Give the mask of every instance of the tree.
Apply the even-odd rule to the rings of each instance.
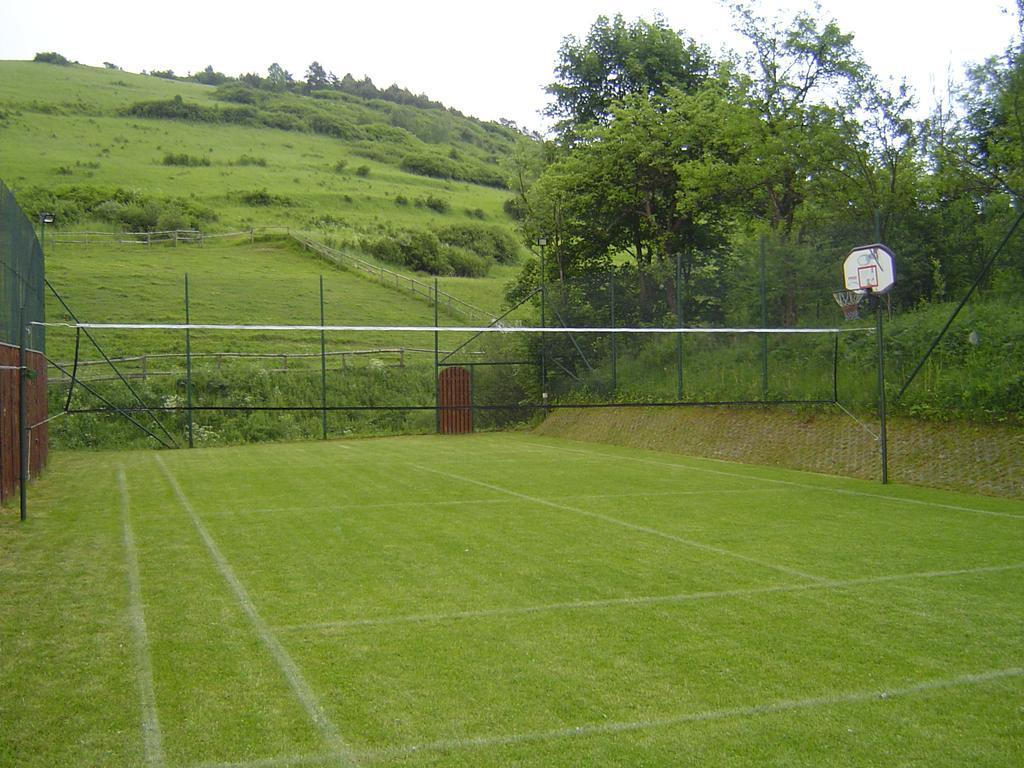
[[[327,87],[330,82],[330,78],[327,73],[317,61],[313,61],[309,66],[306,75],[306,90],[312,90]]]
[[[291,88],[294,83],[292,75],[275,62],[268,69],[268,75],[265,82],[270,90],[277,91],[283,91]]]
[[[570,35],[563,40],[555,70],[557,81],[547,86],[547,91],[555,100],[544,112],[557,119],[556,130],[569,144],[586,127],[606,122],[611,118],[611,107],[633,93],[649,97],[666,95],[670,87],[694,88],[706,77],[712,59],[707,51],[669,28],[661,16],[650,22],[640,19],[628,25],[620,14],[611,19],[600,15],[583,42]]]
[[[229,79],[226,75],[213,69],[212,65],[208,65],[202,72],[196,73],[191,78],[200,83],[216,86],[222,84]]]
[[[746,73],[742,80],[747,106],[758,116],[746,163],[758,181],[761,212],[769,224],[772,236],[783,246],[793,243],[800,233],[796,232],[797,213],[817,179],[828,176],[836,164],[837,137],[844,133],[855,110],[856,99],[851,96],[863,86],[868,71],[852,42],[852,35],[843,33],[834,20],[821,23],[808,13],[799,13],[786,25],[757,16],[748,8],[738,4],[734,9],[737,28],[753,48],[744,61]],[[785,325],[795,325],[798,319],[797,296],[789,287],[798,284],[797,260],[785,259],[779,266],[786,290],[782,298],[782,320]]]

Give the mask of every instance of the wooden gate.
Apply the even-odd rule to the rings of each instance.
[[[471,374],[467,369],[460,367],[447,367],[442,370],[439,377],[439,430],[441,434],[461,434],[473,432],[472,385]]]

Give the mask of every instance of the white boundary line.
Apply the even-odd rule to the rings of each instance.
[[[550,612],[625,607],[639,607],[755,596],[791,593],[818,590],[843,590],[856,587],[898,582],[994,573],[1024,569],[1023,563],[941,571],[916,572],[821,582],[661,595],[572,601],[526,606],[460,611],[428,614],[411,614],[385,617],[341,620],[303,624],[276,626],[275,630],[283,632],[298,632],[384,626],[411,623],[440,623],[469,619],[516,616]]]
[[[766,568],[816,582],[828,582],[826,578],[755,558],[644,526],[631,523],[610,516],[532,496],[467,477],[416,464],[410,463],[411,467],[459,481],[469,483],[540,505],[599,520],[631,530],[652,535],[720,556],[741,560]]]
[[[1024,515],[987,510],[970,507],[912,499],[897,496],[816,485],[794,481],[760,477],[710,468],[631,456],[612,455],[599,451],[563,447],[525,439],[523,444],[553,451],[579,454],[593,458],[601,457],[619,459],[635,462],[684,470],[689,470],[751,481],[799,488],[888,501],[1012,519],[1024,520]],[[715,461],[699,457],[681,457],[702,460]]]
[[[929,680],[896,688],[838,693],[800,699],[781,700],[764,704],[704,711],[657,719],[586,724],[567,728],[512,734],[440,740],[421,744],[364,752],[361,756],[377,760],[386,760],[422,752],[476,749],[593,736],[652,730],[695,723],[770,715],[799,710],[833,707],[838,705],[876,702],[969,685],[980,685],[1024,675],[1024,668],[1014,667],[955,677]]]
[[[320,733],[325,746],[331,753],[341,756],[346,764],[355,765],[355,758],[351,750],[325,712],[314,692],[289,654],[260,615],[243,585],[205,527],[171,471],[158,454],[154,458],[182,507],[186,511],[222,576],[234,593],[239,604],[250,621],[263,644],[273,657],[295,695]]]
[[[426,508],[473,505],[496,506],[514,504],[514,499],[455,499],[426,501],[359,503],[329,505],[262,507],[242,509],[226,509],[206,514],[207,518],[214,517],[221,519],[231,517],[253,515],[322,513],[327,512],[354,512],[409,508]],[[580,501],[657,497],[686,497],[710,495],[753,494],[784,492],[782,488],[748,488],[744,489],[722,489],[633,492],[608,494],[569,494],[551,497],[551,501]],[[172,516],[169,514],[150,515],[148,519],[159,519]]]
[[[1013,667],[945,678],[932,679],[893,688],[829,694],[799,699],[786,699],[755,705],[701,711],[656,719],[591,723],[557,729],[485,736],[447,739],[402,746],[360,750],[357,755],[360,759],[372,762],[382,762],[422,753],[478,750],[496,747],[548,742],[586,737],[648,731],[717,721],[761,717],[803,710],[822,709],[850,704],[885,704],[890,700],[969,686],[978,686],[1024,676],[1024,668]],[[241,762],[193,764],[190,768],[296,768],[300,766],[324,764],[342,756],[331,754],[301,755]]]
[[[120,508],[129,596],[129,621],[132,631],[136,661],[136,673],[140,699],[141,723],[145,761],[148,766],[160,766],[165,762],[155,694],[152,659],[143,606],[140,572],[136,545],[130,519],[130,499],[124,466],[119,464],[117,475],[120,494]]]

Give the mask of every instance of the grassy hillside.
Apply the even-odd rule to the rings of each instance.
[[[361,235],[405,228],[420,229],[467,218],[508,226],[504,204],[502,162],[518,137],[512,130],[441,109],[417,107],[335,93],[270,93],[233,86],[214,87],[105,69],[26,62],[0,62],[0,173],[31,216],[44,208],[54,209],[61,227],[112,220],[110,206],[100,207],[104,201],[132,199],[151,203],[205,230],[253,225],[285,225],[355,241]]]

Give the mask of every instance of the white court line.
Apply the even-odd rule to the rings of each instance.
[[[763,716],[799,710],[827,708],[839,705],[886,701],[935,691],[972,685],[980,685],[1024,675],[1024,668],[1014,667],[941,679],[933,679],[901,687],[831,694],[801,699],[784,700],[751,706],[702,711],[670,717],[646,720],[593,723],[560,729],[479,737],[458,738],[364,752],[361,756],[373,760],[387,760],[415,753],[475,749],[594,736],[653,730],[694,723]]]
[[[656,536],[700,550],[722,556],[740,560],[794,576],[818,582],[824,582],[828,579],[784,566],[754,558],[700,542],[671,534],[652,528],[631,523],[605,515],[521,493],[471,478],[411,463],[410,462],[409,466],[456,480],[473,484],[523,500],[599,520],[631,530]]]
[[[298,667],[270,628],[259,614],[243,585],[203,524],[172,473],[158,454],[155,459],[183,509],[187,512],[222,576],[231,588],[244,612],[253,626],[262,642],[276,662],[297,698],[320,733],[326,747],[332,754],[339,754],[349,765],[356,765],[353,753],[324,711],[319,701]]]
[[[890,700],[969,686],[978,686],[1024,676],[1024,668],[1012,667],[1003,669],[923,681],[905,686],[882,689],[827,694],[822,696],[783,700],[748,706],[701,711],[668,717],[643,720],[590,723],[558,729],[439,740],[424,743],[359,751],[357,756],[363,761],[382,762],[421,753],[479,750],[488,748],[645,731],[718,721],[762,717],[802,710],[824,709],[849,704],[871,703],[884,705]],[[293,768],[324,763],[341,755],[320,754],[316,755],[300,755],[243,762],[195,764],[189,768]]]
[[[508,505],[516,502],[512,499],[491,499],[457,499],[424,501],[361,503],[329,505],[265,507],[240,509],[225,509],[211,513],[207,513],[207,517],[221,518],[246,515],[254,515],[359,511],[368,511],[409,507],[426,508],[471,505]],[[603,494],[569,494],[551,497],[551,501],[594,500],[608,500],[632,498],[746,494],[782,492],[786,489],[749,488],[741,489],[678,490]],[[174,515],[151,515],[148,519],[170,518]]]
[[[553,451],[578,454],[593,458],[599,457],[620,459],[657,466],[669,467],[682,470],[689,470],[740,479],[832,493],[917,505],[1012,519],[1024,520],[1023,515],[949,504],[912,499],[897,496],[824,486],[772,478],[767,478],[691,465],[630,456],[612,455],[598,451],[568,448],[525,440],[523,444]]]
[[[120,507],[129,595],[129,620],[132,630],[136,661],[137,682],[139,691],[142,722],[141,723],[145,761],[148,766],[159,766],[164,764],[164,755],[154,687],[152,659],[144,613],[137,549],[130,519],[130,500],[124,466],[118,466],[118,483],[120,494]]]
[[[690,602],[820,590],[842,590],[860,586],[897,582],[993,573],[1024,569],[1024,562],[1005,565],[941,571],[918,572],[799,584],[673,594],[573,601],[525,606],[448,612],[444,613],[418,614],[344,620],[277,626],[275,630],[284,632],[329,630],[393,625],[411,623],[441,623],[459,620],[518,616],[550,612],[625,607],[639,607]]]

